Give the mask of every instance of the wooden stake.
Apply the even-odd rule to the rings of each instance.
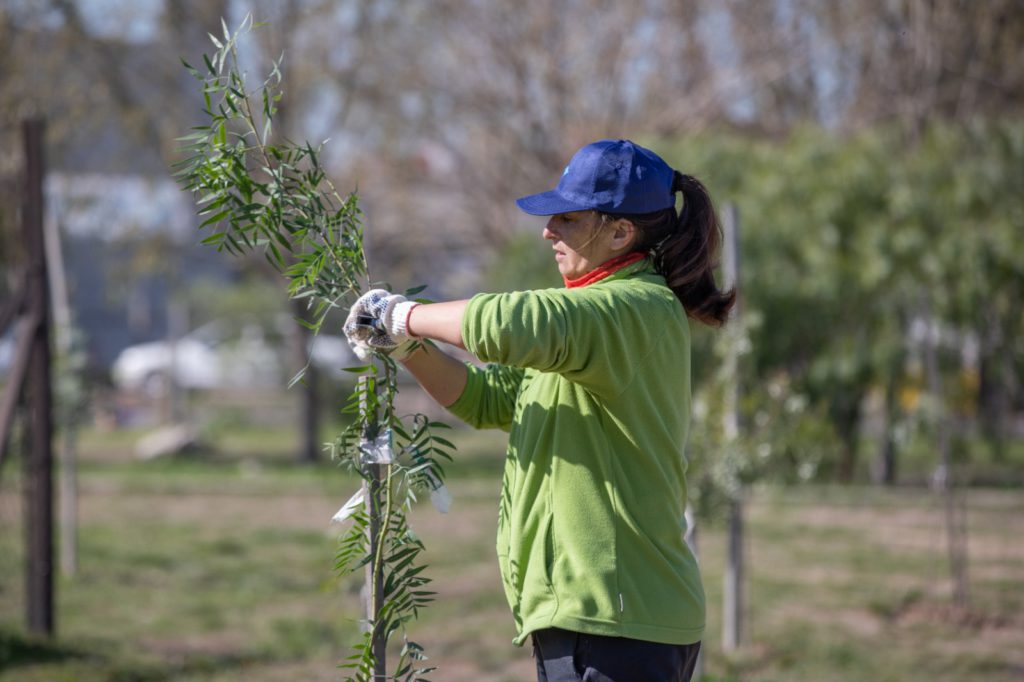
[[[77,570],[78,489],[77,484],[77,427],[74,406],[58,400],[59,417],[58,424],[62,438],[58,454],[59,466],[59,526],[60,549],[59,553],[61,572],[64,576],[73,576]],[[48,280],[50,287],[50,304],[53,315],[55,339],[58,357],[69,361],[72,350],[72,318],[60,237],[57,221],[49,214],[43,220]]]
[[[688,503],[685,510],[684,515],[687,525],[687,530],[684,538],[698,564],[700,563],[699,544],[699,533],[695,514],[692,505]],[[699,650],[692,677],[692,682],[698,682],[703,678],[704,662],[704,649]]]
[[[41,120],[28,120],[23,126],[26,167],[25,205],[23,218],[24,236],[29,256],[28,287],[28,309],[32,318],[36,320],[26,382],[29,423],[29,450],[26,458],[24,487],[26,534],[26,608],[27,628],[31,633],[51,635],[55,632],[54,605],[53,496],[51,357],[49,338],[49,299],[43,229],[43,145],[44,125]]]
[[[371,561],[367,563],[365,570],[366,618],[373,628],[371,644],[374,661],[373,679],[387,679],[386,664],[386,640],[379,617],[383,602],[383,572],[377,571],[376,560],[378,547],[383,540],[381,535],[383,508],[381,491],[383,486],[385,465],[377,464],[363,464],[364,470],[369,476],[363,480],[364,493],[369,517],[368,537],[371,557]],[[379,426],[376,411],[371,412],[363,397],[362,410],[367,416],[367,428],[363,435],[364,442],[371,442],[378,434]],[[365,376],[360,378],[361,392],[364,396],[369,381]]]
[[[742,642],[743,625],[745,566],[744,555],[743,492],[742,487],[734,492],[729,504],[729,529],[727,561],[724,578],[723,605],[723,648],[727,651],[735,651]],[[737,287],[739,280],[739,220],[736,206],[730,203],[725,206],[723,225],[723,265],[724,285],[726,289]],[[723,426],[726,443],[733,443],[739,437],[739,411],[738,407],[740,391],[737,344],[731,343],[726,361],[729,379],[726,391],[726,406]],[[731,323],[738,324],[740,315],[738,300],[731,313]]]

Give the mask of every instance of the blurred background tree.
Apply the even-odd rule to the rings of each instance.
[[[937,329],[943,390],[962,438],[978,438],[994,470],[1021,429],[1020,260],[1012,246],[1021,226],[1021,106],[1024,95],[1024,10],[1015,0],[864,0],[838,4],[821,0],[617,3],[595,0],[507,4],[430,1],[151,2],[118,9],[86,0],[0,1],[0,132],[8,142],[20,116],[44,112],[50,121],[50,160],[56,174],[134,174],[162,180],[176,155],[172,138],[200,113],[176,62],[179,55],[195,61],[222,15],[235,22],[248,12],[272,22],[251,63],[286,53],[287,108],[281,112],[282,129],[293,139],[331,139],[324,160],[338,188],[359,188],[367,214],[369,256],[375,272],[386,272],[395,285],[426,280],[438,299],[481,290],[556,285],[537,222],[517,212],[511,199],[553,183],[572,150],[594,138],[630,136],[664,150],[677,167],[706,179],[715,198],[736,202],[743,217],[744,297],[752,317],[751,352],[742,365],[747,387],[780,382],[826,422],[837,443],[815,465],[815,477],[899,481],[899,451],[915,452],[916,411],[926,387],[921,353],[927,329]],[[150,253],[182,283],[193,278],[189,254],[176,259],[153,238]],[[698,378],[710,377],[710,340],[699,336]],[[8,178],[15,170],[13,144],[1,147],[0,167]],[[192,221],[174,227],[187,242]],[[748,406],[748,421],[761,412],[758,401]],[[5,221],[17,202],[5,200]]]
[[[723,336],[694,326],[694,418],[689,451],[694,497],[704,518],[716,520],[736,485],[759,482],[751,496],[790,482],[935,486],[944,491],[952,538],[959,524],[951,483],[1024,486],[1024,264],[1019,243],[1024,219],[1024,8],[1019,0],[636,0],[533,0],[513,4],[446,0],[138,0],[0,0],[0,303],[10,299],[23,258],[18,241],[22,118],[39,115],[48,120],[48,211],[64,233],[72,302],[89,354],[93,406],[113,400],[110,422],[131,423],[132,401],[111,393],[109,366],[119,346],[173,337],[171,303],[187,304],[189,328],[217,318],[241,328],[253,318],[272,335],[281,316],[296,317],[262,263],[199,254],[197,220],[169,177],[180,133],[203,119],[201,102],[178,58],[197,63],[224,16],[233,27],[248,13],[272,25],[242,57],[253,69],[284,52],[286,94],[277,127],[293,140],[325,140],[323,163],[341,192],[358,189],[366,218],[369,265],[395,288],[426,281],[433,299],[560,284],[538,220],[519,213],[513,198],[553,185],[574,149],[596,138],[629,136],[658,150],[676,167],[705,181],[719,204],[734,203],[741,217],[743,321],[738,325],[741,437],[723,447]],[[227,458],[269,448],[297,461],[315,456],[315,403],[336,411],[336,389],[310,382],[305,393],[225,407],[219,394],[206,395],[201,409],[225,409],[207,433],[233,432]],[[1005,561],[986,575],[990,620],[1016,624],[1016,604]],[[917,591],[923,568],[903,563],[914,589],[881,594],[884,637],[906,605],[935,598]],[[910,493],[853,489],[846,500],[901,500]],[[274,438],[275,419],[296,421],[303,438]],[[808,529],[783,513],[778,525],[803,541]],[[794,646],[803,658],[806,630],[764,648]],[[863,541],[864,564],[876,565],[876,545]],[[825,487],[820,510],[846,493]],[[828,676],[843,666],[829,651],[826,659]],[[0,375],[10,343],[0,336]],[[877,637],[858,662],[875,660]],[[272,551],[273,566],[294,551]],[[777,660],[766,669],[791,678]],[[776,542],[752,531],[751,542]]]

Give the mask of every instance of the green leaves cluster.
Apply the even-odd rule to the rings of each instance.
[[[758,318],[749,331],[749,352],[740,364],[746,432],[757,433],[766,414],[775,426],[761,434],[783,458],[760,458],[758,441],[746,448],[746,476],[796,478],[816,461],[816,476],[846,478],[865,473],[864,455],[881,446],[867,427],[865,405],[874,405],[874,427],[897,435],[934,418],[922,419],[925,406],[939,401],[957,429],[985,431],[985,422],[1007,406],[1024,404],[1024,394],[1015,378],[1024,372],[1024,306],[1018,293],[1024,289],[1024,268],[1017,242],[1024,226],[1024,125],[1020,121],[994,120],[958,125],[938,123],[916,132],[882,127],[846,137],[815,128],[796,131],[786,139],[764,140],[721,134],[692,137],[669,144],[669,160],[706,181],[718,201],[735,201],[741,218],[741,275],[744,312]],[[712,397],[719,358],[711,334],[696,333],[694,368],[698,396]],[[924,396],[923,358],[925,328],[939,335],[942,395]],[[780,386],[806,408],[796,414],[780,410],[772,386]],[[997,438],[1000,426],[990,425]]]
[[[420,493],[436,491],[443,484],[444,472],[441,461],[451,461],[455,445],[435,432],[450,427],[418,413],[405,420],[394,410],[396,365],[390,357],[384,356],[380,363],[348,369],[364,375],[343,411],[358,417],[332,444],[333,455],[367,478],[367,488],[370,492],[367,507],[354,513],[354,523],[342,539],[336,557],[335,570],[344,576],[370,565],[370,604],[380,604],[375,621],[367,623],[367,635],[343,665],[355,673],[357,680],[374,679],[373,636],[389,641],[397,633],[402,632],[404,644],[390,679],[407,681],[420,680],[433,669],[416,667],[425,658],[422,647],[405,636],[406,627],[433,598],[435,593],[425,589],[430,580],[423,573],[425,566],[419,561],[425,546],[408,526],[407,516]],[[381,436],[390,441],[394,461],[387,465],[360,465],[359,454],[366,443]],[[370,541],[370,523],[374,515],[379,521],[376,547]],[[366,476],[376,466],[384,468],[384,476]]]
[[[184,66],[201,84],[208,124],[194,127],[192,133],[179,139],[187,156],[176,165],[176,176],[183,187],[195,195],[203,228],[211,233],[201,242],[236,255],[261,250],[269,263],[287,277],[289,294],[294,298],[308,298],[315,312],[313,323],[302,322],[316,332],[328,312],[347,296],[360,290],[368,275],[362,244],[361,212],[355,192],[343,198],[329,181],[318,157],[322,145],[272,143],[273,118],[282,95],[280,61],[275,61],[270,75],[252,90],[238,64],[237,39],[255,27],[248,16],[238,31],[231,35],[225,24],[223,41],[211,35],[217,51],[212,58],[205,55],[203,71],[183,62]]]
[[[416,666],[426,659],[422,647],[405,636],[404,630],[407,623],[417,617],[419,609],[430,603],[435,593],[424,588],[430,581],[423,573],[425,566],[418,561],[425,546],[408,526],[406,508],[388,511],[383,523],[381,542],[375,550],[368,545],[370,514],[363,509],[354,515],[351,529],[342,539],[336,557],[335,569],[340,574],[346,575],[365,567],[372,557],[380,559],[373,564],[374,572],[381,571],[380,580],[373,583],[374,589],[378,583],[383,587],[381,597],[383,604],[376,622],[366,622],[367,635],[378,633],[388,641],[397,633],[403,633],[403,645],[399,658],[388,678],[405,682],[421,679],[434,668]],[[373,680],[375,664],[371,635],[353,647],[353,652],[341,666],[351,671],[356,680]],[[388,479],[386,485],[393,484]]]
[[[270,75],[252,88],[238,62],[238,39],[257,27],[248,17],[234,34],[223,27],[223,39],[210,35],[217,50],[212,56],[204,56],[202,69],[183,64],[201,84],[208,124],[198,126],[181,140],[186,157],[177,165],[176,178],[195,197],[203,220],[199,228],[210,233],[202,242],[237,256],[258,251],[286,278],[289,296],[308,302],[313,322],[298,321],[317,333],[329,311],[350,302],[370,285],[357,194],[342,197],[328,179],[319,159],[320,147],[272,140],[273,120],[282,87],[280,60],[274,63]],[[454,445],[436,433],[447,426],[418,414],[404,418],[394,412],[397,364],[383,354],[372,364],[347,370],[363,375],[343,410],[355,416],[351,426],[329,446],[336,460],[362,475],[370,491],[368,504],[354,514],[354,522],[340,542],[335,568],[343,576],[368,565],[372,567],[372,600],[377,609],[353,655],[343,663],[353,681],[375,679],[374,636],[388,640],[400,632],[405,644],[388,680],[418,680],[431,669],[420,666],[426,658],[421,647],[407,638],[406,626],[432,598],[420,559],[424,546],[408,526],[407,515],[419,495],[437,490],[445,480],[441,460],[450,460]],[[392,442],[392,464],[366,464],[362,458],[367,444],[384,435]],[[380,526],[373,544],[367,533],[372,521]]]

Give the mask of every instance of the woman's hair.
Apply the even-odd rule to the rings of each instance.
[[[716,263],[715,258],[721,239],[721,228],[709,194],[704,185],[695,178],[675,171],[671,192],[682,192],[683,204],[678,214],[674,207],[646,214],[636,215],[602,214],[605,220],[626,219],[636,227],[639,234],[632,250],[651,254],[656,271],[664,277],[690,317],[713,326],[723,326],[736,299],[735,289],[724,292],[717,288],[713,273]]]

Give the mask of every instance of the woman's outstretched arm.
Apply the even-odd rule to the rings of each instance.
[[[408,331],[412,336],[440,341],[465,349],[461,331],[463,315],[469,300],[458,300],[449,302],[419,305],[411,310],[407,323]]]
[[[401,361],[429,395],[444,407],[450,406],[460,397],[466,386],[468,372],[464,364],[435,347],[424,344],[421,348]],[[410,312],[407,325],[410,333],[416,337],[445,342],[464,349],[461,331],[462,316],[467,300],[442,303],[418,305]]]
[[[428,394],[443,407],[448,407],[455,403],[464,391],[468,378],[468,371],[466,365],[433,346],[425,344],[405,358],[401,362]]]

